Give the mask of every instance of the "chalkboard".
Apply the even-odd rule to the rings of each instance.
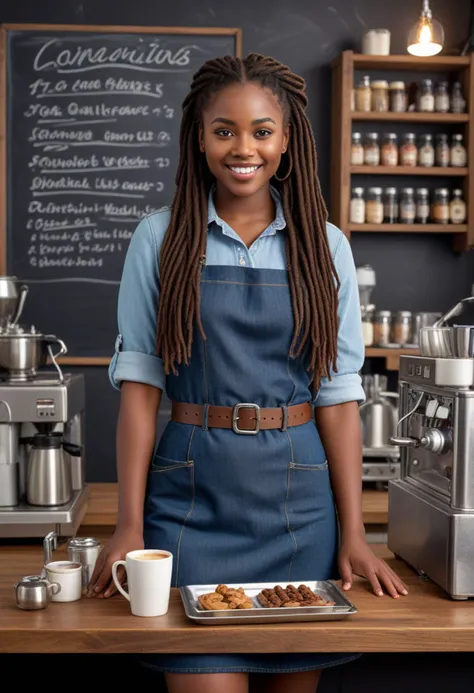
[[[127,27],[28,25],[3,25],[1,34],[0,135],[0,164],[5,174],[0,181],[4,189],[0,194],[1,272],[16,276],[30,287],[21,322],[61,338],[69,348],[65,363],[104,364],[110,360],[117,330],[116,307],[122,268],[131,235],[143,215],[171,203],[177,164],[181,107],[195,72],[205,60],[222,54],[241,55],[241,33],[239,29],[164,27]]]

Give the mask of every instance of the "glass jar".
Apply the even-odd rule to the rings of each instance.
[[[380,161],[383,166],[398,166],[398,148],[397,135],[394,133],[387,133],[384,138],[384,141],[381,148],[381,152]]]
[[[367,133],[364,148],[364,162],[366,165],[375,166],[379,165],[380,161],[380,153],[379,138],[378,133]]]
[[[385,112],[389,110],[389,86],[387,80],[377,80],[371,82],[371,110],[377,112]]]
[[[418,188],[416,192],[416,223],[424,224],[428,223],[430,214],[429,197],[429,192],[427,188]]]
[[[461,83],[459,81],[455,81],[452,86],[450,105],[452,113],[463,113],[466,108],[466,102],[463,95]]]
[[[394,187],[388,187],[385,189],[384,204],[384,223],[397,223],[398,219],[398,210],[397,189]]]
[[[390,83],[389,87],[390,93],[390,111],[395,112],[405,112],[407,109],[407,94],[404,81],[395,81]]]
[[[362,142],[362,136],[360,132],[353,132],[352,135],[351,153],[350,162],[353,166],[363,165],[364,161],[364,148]]]
[[[370,76],[363,76],[356,89],[355,94],[355,103],[356,111],[363,112],[370,112],[371,108],[371,93]]]
[[[432,134],[425,134],[420,137],[420,144],[418,154],[418,160],[419,166],[428,167],[434,166],[435,157],[435,153],[434,148],[432,142]]]
[[[434,97],[434,108],[435,112],[444,113],[449,112],[450,108],[450,98],[448,90],[448,82],[442,81],[437,83],[435,90]]]
[[[378,187],[369,187],[365,209],[366,222],[372,224],[379,224],[383,223],[384,211],[382,200],[382,188]]]
[[[381,347],[388,346],[391,342],[391,320],[392,318],[391,311],[383,310],[376,313],[374,323],[374,337],[373,341],[375,346]]]
[[[423,79],[420,84],[417,91],[417,110],[420,112],[434,112],[434,99],[433,88],[431,79]]]
[[[454,224],[463,224],[466,219],[466,203],[464,202],[461,189],[454,189],[452,192],[452,198],[449,205],[450,222]]]
[[[373,345],[374,337],[374,306],[370,304],[369,305],[361,307],[362,330],[363,336],[364,346],[369,347]]]
[[[359,224],[363,224],[365,220],[365,212],[364,187],[356,187],[352,189],[352,194],[350,204],[350,223]]]
[[[465,167],[467,162],[467,154],[466,149],[463,143],[463,134],[452,134],[452,140],[450,154],[450,165],[453,167]]]
[[[411,343],[412,335],[412,315],[411,311],[401,311],[397,312],[394,324],[394,342],[401,346]]]
[[[448,135],[444,133],[436,135],[435,161],[435,165],[445,167],[449,166],[450,160],[450,148],[448,142]]]
[[[400,148],[400,165],[404,166],[413,167],[417,166],[418,156],[418,152],[416,144],[416,138],[414,133],[406,133],[402,144]]]
[[[434,223],[445,224],[449,223],[449,192],[447,188],[437,188],[434,192],[434,196],[431,215]]]
[[[416,213],[416,209],[414,197],[414,189],[411,187],[406,187],[402,189],[400,200],[400,205],[399,218],[401,223],[413,224],[415,220]]]

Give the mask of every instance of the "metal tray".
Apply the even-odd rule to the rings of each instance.
[[[354,604],[350,601],[333,580],[326,581],[310,581],[259,583],[226,583],[228,587],[236,588],[242,587],[255,606],[250,609],[240,609],[207,611],[200,608],[197,598],[202,594],[215,591],[217,584],[184,586],[180,588],[180,592],[186,615],[189,619],[204,625],[227,625],[278,622],[292,622],[342,620],[358,612]],[[328,601],[335,601],[335,606],[313,606],[289,608],[266,608],[261,606],[257,599],[258,594],[262,589],[271,588],[278,584],[285,588],[291,584],[299,585],[304,584]]]

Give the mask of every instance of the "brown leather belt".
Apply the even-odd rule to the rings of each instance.
[[[301,404],[275,408],[261,408],[257,405],[252,403],[239,403],[233,406],[201,405],[172,401],[171,421],[195,425],[205,428],[210,427],[233,429],[237,434],[255,435],[259,430],[278,429],[284,430],[288,427],[301,425],[309,422],[312,418],[312,408],[309,402]]]

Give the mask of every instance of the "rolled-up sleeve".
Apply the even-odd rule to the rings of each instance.
[[[361,405],[365,400],[365,393],[362,386],[360,371],[364,362],[365,356],[356,270],[350,245],[346,237],[340,231],[334,256],[335,267],[340,280],[338,311],[339,324],[338,329],[338,344],[337,373],[331,373],[331,380],[323,377],[320,389],[314,401],[315,407],[329,406],[351,401],[356,401]]]
[[[155,355],[158,301],[159,295],[159,251],[149,217],[141,220],[132,236],[125,260],[118,297],[118,333],[115,344],[115,349],[109,368],[109,380],[115,389],[120,389],[122,381],[133,381],[151,385],[164,390],[166,379],[162,360]]]

